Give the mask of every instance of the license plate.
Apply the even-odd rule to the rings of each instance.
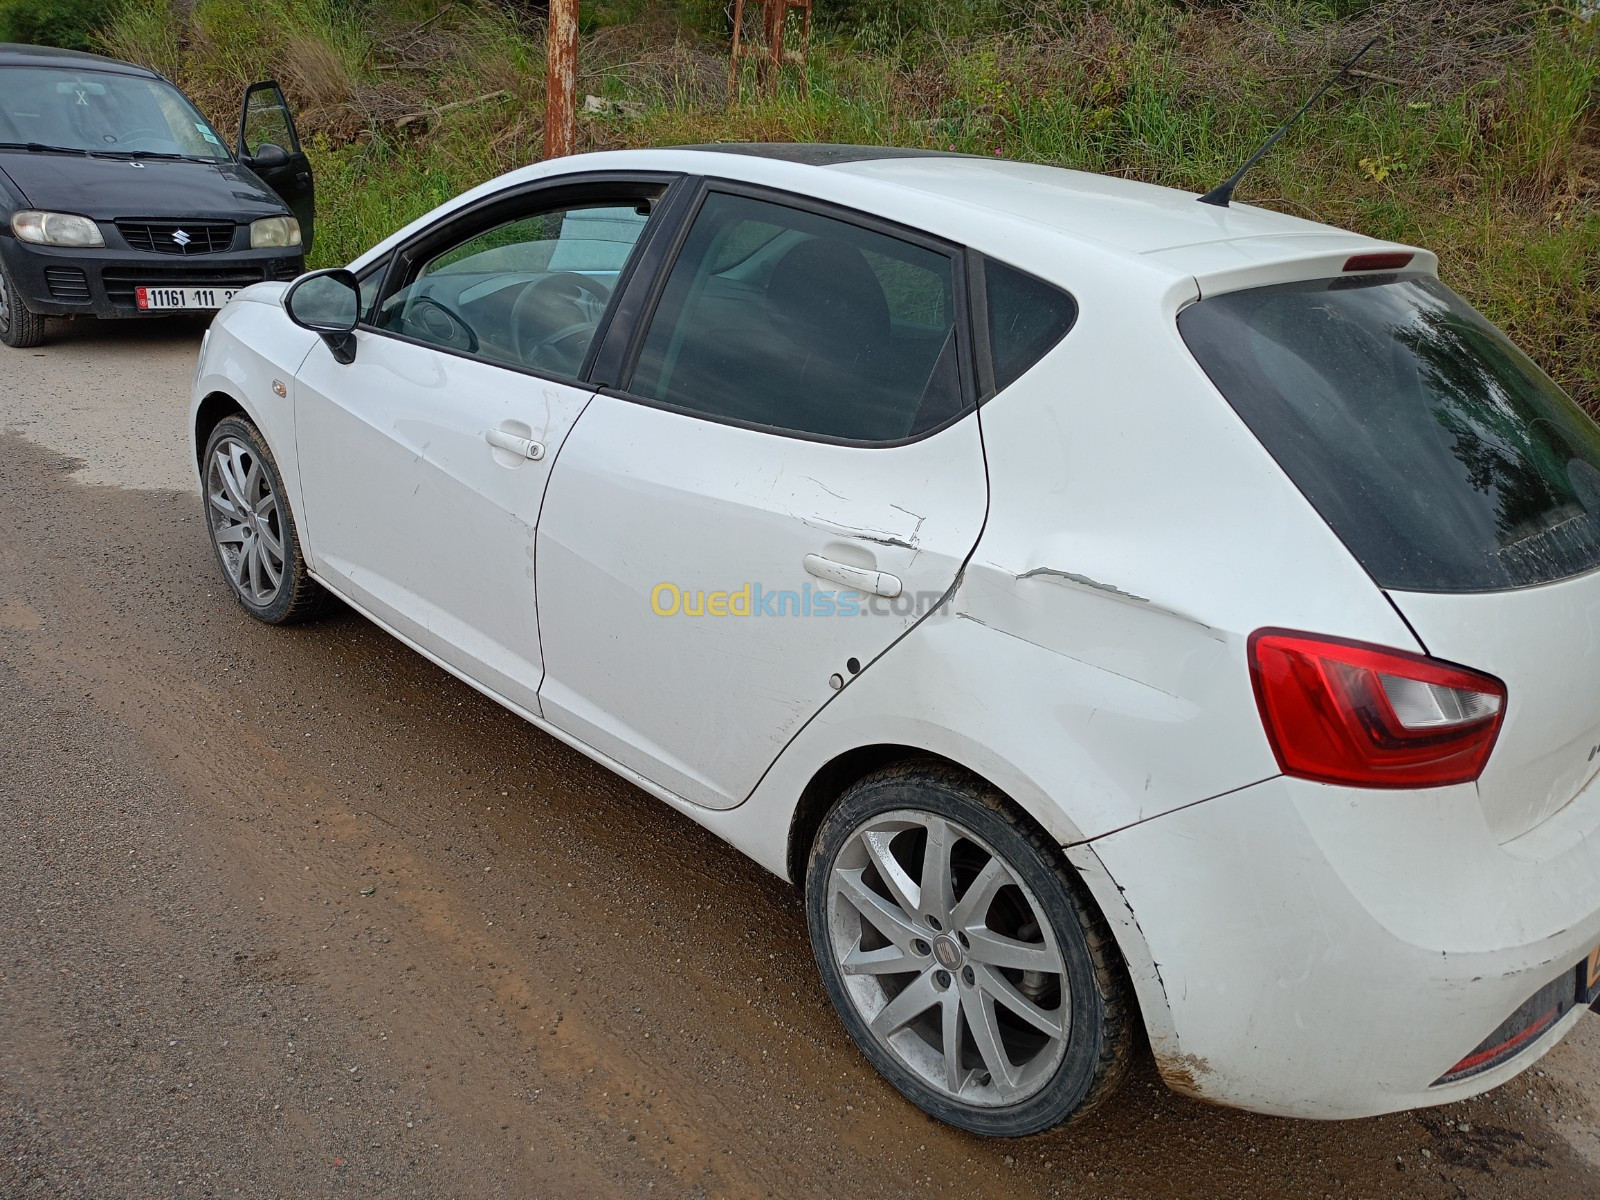
[[[241,288],[144,286],[139,286],[136,290],[137,307],[143,310],[205,310],[222,308]]]

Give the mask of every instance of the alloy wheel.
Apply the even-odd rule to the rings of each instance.
[[[0,334],[4,334],[10,331],[12,320],[10,290],[4,271],[0,269]]]
[[[829,872],[827,890],[828,938],[849,999],[873,1037],[911,1071],[948,1098],[970,1105],[995,1107],[1018,1104],[1037,1094],[1053,1078],[1065,1055],[1072,1013],[1065,961],[1041,906],[1010,864],[972,831],[935,813],[899,809],[870,818],[848,835]]]
[[[248,444],[227,436],[217,441],[209,457],[206,475],[206,499],[212,537],[229,579],[242,598],[256,607],[270,606],[283,585],[285,570],[284,536],[278,500],[263,461]]]

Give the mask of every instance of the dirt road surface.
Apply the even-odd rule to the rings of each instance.
[[[183,429],[197,326],[63,327],[45,350],[0,354],[0,1188],[2,1200],[48,1197],[1017,1197],[1592,1197],[1600,1193],[1600,1020],[1591,1019],[1534,1071],[1485,1098],[1426,1112],[1341,1124],[1297,1123],[1214,1109],[1168,1094],[1147,1067],[1103,1110],[1076,1127],[1020,1142],[982,1141],[929,1122],[869,1071],[824,1003],[795,895],[687,821],[506,713],[350,613],[292,631],[254,624],[227,594],[206,545]]]

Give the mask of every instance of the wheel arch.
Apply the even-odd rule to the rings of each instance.
[[[259,425],[243,403],[235,396],[225,391],[215,390],[206,395],[196,404],[192,422],[192,434],[194,462],[197,471],[202,469],[206,446],[214,429],[222,420],[231,415],[241,415]]]
[[[785,864],[788,879],[803,892],[808,862],[818,829],[835,802],[856,782],[888,766],[910,761],[953,767],[992,787],[1016,812],[1055,842],[1061,841],[1028,805],[989,774],[951,756],[912,744],[885,742],[861,745],[838,754],[818,767],[803,787],[790,818]],[[1131,985],[1136,1017],[1152,1047],[1173,1053],[1177,1044],[1172,1015],[1158,967],[1128,902],[1095,853],[1091,842],[1063,845],[1062,859],[1110,931]]]

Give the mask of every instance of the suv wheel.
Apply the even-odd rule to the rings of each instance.
[[[14,348],[22,349],[36,347],[44,342],[45,317],[28,310],[13,284],[8,270],[0,262],[0,342]]]
[[[851,1035],[873,1065],[913,1102],[938,1119],[982,1135],[1020,1136],[1041,1131],[1092,1108],[1112,1092],[1124,1074],[1134,1045],[1125,972],[1108,929],[1054,844],[993,789],[959,770],[932,763],[888,768],[859,782],[843,795],[818,832],[807,871],[806,906],[813,947],[827,991]]]

